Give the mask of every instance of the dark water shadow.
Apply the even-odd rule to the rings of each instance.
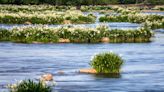
[[[93,76],[97,78],[121,78],[121,74],[119,73],[111,73],[109,74],[94,74]]]

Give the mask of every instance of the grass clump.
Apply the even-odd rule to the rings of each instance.
[[[10,39],[11,32],[6,29],[0,29],[0,41],[9,41]]]
[[[91,61],[90,65],[99,73],[120,73],[120,69],[122,64],[123,64],[123,59],[121,57],[114,53],[110,52],[105,52],[107,53],[102,53],[95,55],[93,59]]]
[[[46,85],[41,81],[37,82],[35,82],[32,80],[23,80],[23,81],[17,84],[15,84],[9,87],[10,88],[10,92],[52,92],[52,91],[51,87],[50,87]]]

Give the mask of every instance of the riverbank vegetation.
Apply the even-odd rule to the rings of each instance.
[[[25,27],[20,27],[14,28],[11,30],[5,30],[1,29],[0,34],[0,40],[3,41],[8,41],[26,43],[33,43],[37,42],[46,43],[50,43],[65,42],[65,40],[67,40],[66,42],[83,43],[91,43],[100,42],[104,42],[104,39],[106,39],[105,41],[113,43],[124,42],[147,42],[152,41],[149,39],[153,36],[153,32],[151,30],[144,28],[136,29],[132,30],[128,30],[110,29],[105,26],[100,26],[96,28],[92,28],[76,27],[55,27],[37,26],[29,26]]]
[[[98,0],[0,0],[0,3],[5,4],[27,4],[25,5],[32,4],[45,4],[60,5],[101,5],[116,4],[152,4],[150,5],[159,4],[164,4],[164,1],[162,0],[100,0],[102,1]]]
[[[72,10],[76,10],[76,7],[72,6],[60,6],[46,5],[5,5],[1,4],[0,7],[0,11],[3,12],[1,11],[6,11],[12,13],[20,12],[27,13],[36,12],[41,11],[39,12],[50,11],[55,11],[53,12],[57,11],[61,11]]]

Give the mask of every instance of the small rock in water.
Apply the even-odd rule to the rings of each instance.
[[[103,37],[101,40],[101,42],[108,43],[110,41],[108,37]]]
[[[62,23],[67,24],[71,24],[71,21],[69,20],[64,20],[64,22]]]
[[[53,75],[51,74],[45,74],[41,76],[41,80],[48,81],[52,81],[53,79]]]
[[[58,74],[64,74],[64,71],[58,71]]]
[[[94,69],[80,69],[79,72],[81,73],[85,73],[96,74],[98,72]]]
[[[26,24],[28,25],[32,24],[32,23],[28,21],[23,24]]]
[[[69,43],[70,41],[71,40],[67,39],[60,38],[59,41],[59,43]]]
[[[43,42],[32,41],[34,42],[31,43],[36,44],[43,44]]]

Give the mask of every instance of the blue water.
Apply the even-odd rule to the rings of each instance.
[[[92,28],[96,28],[96,27],[101,25],[105,25],[111,28],[112,29],[136,29],[142,26],[141,25],[141,24],[134,23],[122,22],[117,23],[119,22],[104,23],[102,23],[96,22],[98,23],[90,24],[75,24],[67,25],[69,24],[61,25],[47,25],[45,26],[56,27],[66,26],[70,26],[79,27],[77,26],[83,27]],[[7,24],[9,25],[5,24],[0,24],[0,28],[11,29],[15,27],[29,26],[30,25],[20,24]],[[36,25],[31,25],[34,26],[38,26]]]
[[[53,87],[53,92],[164,92],[164,77],[163,79],[164,73],[164,29],[155,30],[155,37],[152,38],[152,42],[148,43],[114,43],[116,44],[108,43],[86,44],[65,43],[57,44],[25,44],[5,42],[0,42],[0,92],[4,91],[8,92],[8,90],[5,86],[8,84],[15,83],[20,80],[27,79],[36,79],[43,74],[48,73],[52,73],[56,82],[57,82],[57,86]],[[89,62],[91,58],[94,54],[102,52],[106,52],[107,51],[112,51],[116,53],[120,54],[125,61],[123,66],[121,70],[121,75],[104,75],[82,74],[77,71],[84,68],[90,68]],[[121,29],[132,29],[130,28],[136,29],[142,25],[131,23],[107,23],[104,25],[107,25],[114,29],[114,28]],[[15,26],[25,26],[23,25],[8,25],[0,24],[0,28],[4,28],[9,29],[13,28]],[[101,23],[96,22],[96,24],[79,25],[81,26],[90,27],[95,27]],[[59,74],[58,71],[63,71],[65,74]],[[51,26],[62,26],[60,25],[48,25]],[[74,26],[79,26],[78,24]]]
[[[145,12],[142,14],[146,14],[151,15],[149,14],[154,15],[160,15],[164,16],[164,12]]]
[[[164,92],[164,77],[163,79],[164,73],[164,33],[157,32],[155,36],[150,43],[124,43],[110,44],[112,43],[107,44],[103,43],[95,44],[75,44],[71,43],[63,44],[22,44],[6,42],[1,42],[0,45],[0,91],[7,91],[5,85],[16,82],[16,80],[29,79],[29,78],[34,79],[40,76],[45,73],[52,73],[54,76],[54,80],[57,81],[57,86],[52,89],[58,92],[129,92],[133,92],[131,91],[140,92],[144,91],[149,92]],[[105,51],[112,51],[116,53],[121,54],[125,61],[120,76],[114,76],[114,78],[110,78],[113,76],[101,76],[89,74],[81,74],[77,71],[82,68],[89,68],[90,57],[97,53]],[[62,71],[66,72],[63,74],[58,74],[58,71]]]

